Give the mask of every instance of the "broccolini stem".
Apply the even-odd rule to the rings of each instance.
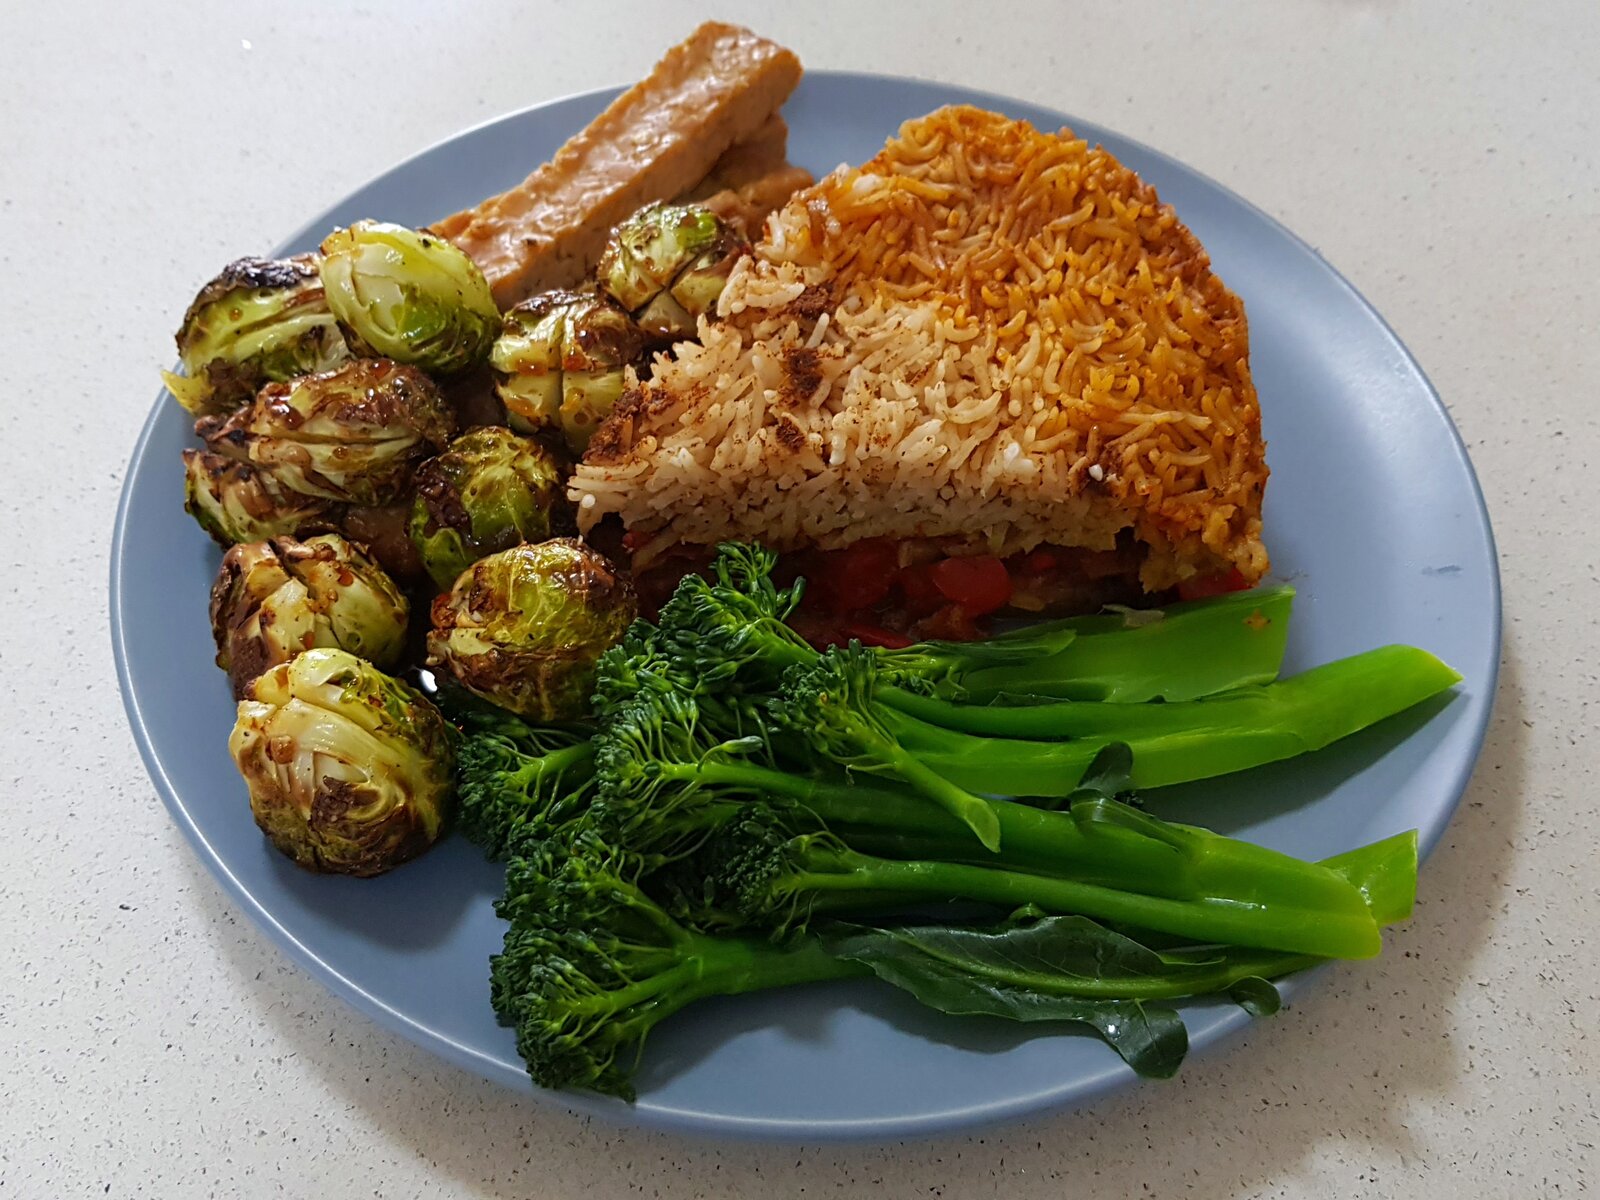
[[[1277,677],[1284,652],[1294,589],[1283,586],[1257,589],[1173,606],[1149,623],[1132,625],[1121,616],[1079,618],[1060,623],[1078,634],[1057,650],[1032,656],[1026,663],[970,671],[960,678],[964,701],[985,704],[1002,695],[1135,704],[1160,697],[1170,701],[1188,700],[1246,685],[1267,683]]]
[[[1319,864],[1350,882],[1363,895],[1376,921],[1382,926],[1409,918],[1415,904],[1418,858],[1417,832],[1411,830],[1323,860]]]
[[[1005,850],[1000,856],[972,855],[970,839],[943,814],[939,815],[949,828],[943,833],[876,826],[870,823],[829,825],[832,831],[854,851],[889,859],[961,862],[1048,875],[1068,870],[1082,854],[1055,844],[1055,839],[1028,834],[1010,823],[1011,810],[1002,801],[996,808],[1001,818]],[[1316,889],[1326,888],[1326,873],[1331,873],[1354,888],[1363,898],[1375,921],[1385,926],[1408,918],[1414,905],[1417,869],[1416,833],[1411,831],[1313,863],[1297,864],[1321,869],[1305,876]],[[1181,899],[1186,897],[1181,889],[1162,885],[1174,876],[1145,877],[1141,892]],[[1309,899],[1309,889],[1300,885],[1295,872],[1282,878],[1288,896]],[[1095,876],[1073,876],[1091,882]]]
[[[1163,821],[1114,802],[1089,802],[1064,813],[998,800],[989,803],[1002,832],[1002,852],[992,857],[974,853],[970,840],[946,817],[946,832],[934,832],[934,813],[915,824],[887,825],[895,797],[876,797],[869,811],[812,810],[827,822],[846,820],[833,831],[854,849],[869,850],[877,823],[877,847],[897,856],[1012,870],[1179,901],[1205,899],[1315,907],[1331,914],[1358,915],[1367,912],[1362,891],[1341,872],[1202,829]],[[1385,865],[1405,878],[1405,862],[1390,855]],[[898,852],[882,835],[901,838]]]
[[[913,754],[926,767],[959,787],[989,793],[1022,796],[1062,798],[1074,791],[1100,750],[1112,739],[1044,741],[1013,737],[980,735],[947,728],[899,709],[897,697],[883,697],[877,714],[880,722],[909,754]],[[1128,739],[1135,752],[1134,765],[1137,770],[1137,744]],[[1028,711],[1020,708],[999,711]]]
[[[896,775],[934,801],[956,818],[972,832],[986,850],[999,852],[1002,840],[1001,827],[992,802],[961,787],[927,766],[918,758],[897,744],[886,742],[880,747],[884,760],[892,766]]]
[[[1246,978],[1272,980],[1326,961],[1318,955],[1229,950],[1221,952],[1220,961],[1173,968],[1172,976],[1135,981],[1073,977],[1070,993],[1108,999],[1168,999],[1210,995],[1225,991]]]
[[[965,900],[1013,908],[1032,905],[1049,912],[1083,915],[1206,942],[1326,957],[1363,958],[1375,956],[1381,948],[1379,929],[1363,902],[1354,911],[1330,912],[1315,905],[1298,905],[1294,902],[1207,898],[1180,900],[1143,895],[1102,886],[991,868],[930,861],[900,862],[873,858],[813,841],[806,846],[802,868],[785,878],[785,890],[797,894],[846,891],[899,892],[918,901]]]
[[[1313,739],[1334,729],[1353,730],[1444,690],[1460,680],[1460,675],[1427,652],[1414,647],[1397,645],[1382,647],[1315,667],[1285,679],[1200,700],[1126,706],[1074,701],[1020,706],[955,704],[893,689],[879,696],[903,712],[951,729],[986,736],[1056,739],[1096,737],[1118,738],[1134,732],[1149,736],[1198,731],[1214,733],[1230,728],[1281,729]]]
[[[750,790],[753,796],[776,795],[792,799],[853,848],[896,857],[995,867],[1171,900],[1283,904],[1352,917],[1367,914],[1362,892],[1343,874],[1256,845],[1158,819],[1114,803],[1092,802],[1063,813],[1002,800],[981,801],[994,820],[1000,848],[992,853],[974,841],[969,828],[956,814],[931,805],[920,795],[883,787],[868,787],[793,775],[760,766],[712,761],[683,770],[685,778]],[[1382,860],[1392,866],[1396,861],[1392,853]]]
[[[713,937],[696,933],[680,942],[669,966],[657,971],[643,972],[632,984],[587,996],[566,998],[565,1011],[590,1021],[611,1021],[616,1025],[610,1036],[620,1045],[641,1046],[650,1031],[667,1018],[702,999],[792,985],[856,977],[870,973],[869,966],[832,955],[817,937],[806,935],[784,945],[745,937]]]
[[[906,761],[898,766],[908,774],[907,782],[938,792],[949,800],[936,808],[918,793],[797,775],[756,765],[711,761],[667,768],[665,773],[676,779],[724,785],[792,799],[813,811],[824,822],[852,823],[877,817],[914,827],[928,821],[934,829],[957,831],[955,835],[970,843],[971,833],[978,833],[979,845],[991,850],[999,849],[1000,827],[991,810],[994,803],[948,784],[903,752],[884,748]],[[939,821],[942,812],[948,812],[954,821]]]
[[[1160,1000],[1209,995],[1224,991],[1248,978],[1274,979],[1327,960],[1315,956],[1214,946],[1164,951],[1161,972],[1134,975],[1112,972],[1101,975],[1058,969],[1047,960],[1007,957],[998,961],[981,954],[948,950],[938,938],[919,938],[914,942],[916,953],[946,964],[952,971],[1008,989],[1021,988],[1041,994],[1107,1000]],[[898,937],[895,927],[872,930],[872,935],[890,944]],[[839,948],[847,953],[851,926],[845,925],[831,936],[840,940]]]
[[[557,749],[536,757],[527,757],[512,778],[518,785],[524,785],[543,779],[562,776],[575,769],[583,769],[587,775],[594,757],[594,748],[592,740],[585,740],[572,745]]]
[[[697,961],[701,976],[686,1001],[716,995],[729,995],[805,983],[855,977],[871,973],[865,965],[834,957],[818,938],[807,935],[782,944],[745,937],[715,937],[696,935],[687,950]]]
[[[1058,797],[1069,794],[1098,749],[1110,741],[1127,742],[1133,753],[1132,786],[1154,787],[1225,774],[1315,750],[1434,696],[1460,680],[1459,674],[1422,649],[1392,645],[1314,668],[1291,678],[1205,699],[1158,704],[1107,704],[1067,702],[1022,706],[958,705],[894,689],[880,689],[881,719],[893,735],[935,770],[959,786],[1023,795]],[[1040,738],[1069,739],[1063,742],[1028,740]]]

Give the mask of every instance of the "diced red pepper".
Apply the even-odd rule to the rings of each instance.
[[[1177,589],[1180,599],[1187,601],[1194,600],[1246,590],[1251,586],[1235,567],[1221,574],[1194,577],[1178,582]]]
[[[1012,594],[1012,582],[1003,562],[992,556],[948,558],[934,565],[931,575],[935,586],[951,602],[962,607],[972,617],[982,616],[1005,606]]]
[[[1057,554],[1049,550],[1038,549],[1025,556],[1022,566],[1025,571],[1032,574],[1043,574],[1056,568],[1060,564]]]

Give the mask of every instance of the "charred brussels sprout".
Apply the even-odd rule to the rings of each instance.
[[[498,331],[500,315],[482,272],[464,252],[445,240],[398,225],[363,220],[329,235],[322,244],[321,276],[329,305],[352,343],[384,356],[440,374],[454,374],[483,362]]]
[[[228,748],[248,786],[255,819],[272,844],[299,864],[311,870],[360,876],[377,875],[423,852],[436,840],[453,804],[453,754],[446,722],[422,695],[344,650],[323,648],[308,650],[259,676],[240,705]]]
[[[555,290],[532,297],[508,311],[490,357],[498,394],[506,407],[512,427],[524,433],[558,428],[573,452],[581,455],[598,424],[610,413],[624,389],[626,367],[641,355],[644,340],[628,315],[603,297]]]
[[[713,310],[733,265],[745,246],[712,211],[698,206],[655,203],[640,210],[614,229],[596,271],[599,286],[634,316],[644,333],[655,340],[675,341],[694,336],[698,317]]]
[[[187,449],[182,452],[185,466],[185,508],[220,545],[227,546],[274,537],[319,532],[333,528],[336,506],[323,499],[293,493],[247,463],[208,452]]]
[[[175,339],[186,376],[162,372],[168,388],[184,407],[198,414],[226,412],[247,401],[265,381],[284,381],[297,375],[331,369],[351,356],[326,300],[314,256],[304,255],[284,260],[245,258],[231,263],[200,291],[186,313]]]
[[[384,668],[395,664],[403,651],[409,611],[407,601],[379,565],[341,536],[328,534],[301,541],[285,538],[236,545],[225,555],[211,594],[210,614],[219,667],[228,672],[236,699],[243,699],[250,682],[275,665],[288,661],[301,651],[319,647],[339,647]]]
[[[416,498],[411,511],[410,534],[419,554],[438,587],[449,588],[464,569],[482,557],[524,542],[544,541],[566,514],[561,468],[554,455],[532,439],[519,436],[502,427],[475,428],[458,438],[443,454],[422,464],[415,477]]]
[[[434,600],[428,644],[428,665],[447,669],[467,690],[532,721],[553,721],[585,716],[598,656],[619,640],[637,612],[633,589],[606,559],[578,540],[562,538],[535,545],[526,544],[480,559],[459,577],[451,591]]]
[[[385,504],[401,498],[419,462],[444,448],[454,431],[454,416],[434,383],[418,370],[383,359],[359,359],[332,371],[265,386],[251,404],[224,420],[213,416],[197,423],[196,430],[213,451],[250,463],[287,490],[325,499],[367,505]]]

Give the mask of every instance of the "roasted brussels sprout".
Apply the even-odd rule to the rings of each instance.
[[[519,436],[502,427],[481,427],[458,437],[443,454],[422,464],[416,473],[410,535],[429,573],[441,588],[449,588],[464,569],[480,558],[524,542],[544,541],[568,515],[562,489],[563,475],[555,456],[533,439]]]
[[[398,225],[363,220],[331,234],[323,241],[320,272],[328,303],[352,345],[439,374],[453,374],[483,362],[499,328],[500,314],[482,272],[464,252],[443,239]]]
[[[231,263],[201,290],[188,309],[175,339],[187,377],[163,371],[167,387],[184,407],[198,414],[226,412],[249,400],[262,383],[329,369],[351,357],[324,295],[314,255],[303,255],[284,260],[243,258]]]
[[[409,605],[387,574],[363,552],[336,533],[299,540],[280,538],[235,545],[224,557],[211,594],[210,613],[218,665],[229,674],[236,700],[244,698],[248,685],[263,672],[305,650],[320,647],[342,648],[382,668],[396,664],[404,648]]]
[[[225,419],[213,417],[196,422],[196,430],[213,451],[245,461],[271,475],[281,487],[306,495],[365,505],[385,504],[401,498],[419,462],[444,448],[454,432],[454,416],[434,383],[418,370],[383,359],[356,359],[335,370],[265,386],[251,404]]]
[[[468,691],[530,720],[551,722],[585,716],[598,657],[620,639],[638,610],[632,587],[609,562],[578,539],[563,538],[523,545],[482,558],[460,575],[452,589],[434,600],[428,644],[428,665],[445,669]]]
[[[422,695],[344,650],[322,647],[305,651],[257,677],[241,703],[228,748],[247,784],[255,820],[274,846],[304,867],[316,871],[363,876],[377,875],[421,853],[436,840],[453,804],[453,754],[446,721]]]
[[[652,339],[674,341],[695,336],[698,317],[713,310],[736,259],[747,248],[716,214],[699,206],[655,203],[640,210],[614,229],[597,268],[598,285],[633,315],[643,332]]]
[[[572,452],[581,455],[598,424],[610,413],[624,389],[626,366],[642,354],[644,340],[628,315],[603,297],[555,290],[532,297],[508,311],[490,356],[497,392],[505,406],[512,427],[524,433],[559,428]]]
[[[289,491],[247,463],[204,451],[187,449],[182,452],[185,466],[185,508],[219,544],[226,546],[268,538],[325,531],[334,527],[336,506],[327,501]]]

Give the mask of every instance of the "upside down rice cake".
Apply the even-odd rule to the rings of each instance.
[[[841,548],[868,538],[931,541],[948,554],[1015,555],[1043,545],[1107,549],[1133,538],[1139,582],[1151,593],[1194,578],[1228,575],[1238,584],[1255,584],[1268,568],[1260,521],[1266,468],[1242,302],[1211,272],[1207,253],[1151,188],[1102,148],[971,107],[949,107],[905,124],[870,163],[830,174],[770,217],[765,237],[735,269],[700,345],[682,344],[629,392],[596,436],[570,487],[585,531],[615,513],[627,528],[637,568],[673,550],[747,538],[784,550]]]

